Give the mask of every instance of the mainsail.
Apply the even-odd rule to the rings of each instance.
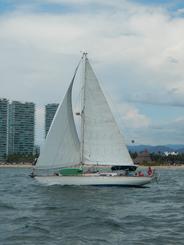
[[[132,159],[131,159],[128,151],[122,136],[119,130],[116,122],[114,118],[97,79],[93,70],[86,56],[85,58],[85,72],[83,108],[82,112],[83,128],[83,137],[82,141],[83,153],[83,163],[87,164],[112,165],[133,165]]]
[[[73,84],[76,73],[76,71],[62,103],[57,110],[46,139],[43,149],[41,151],[36,167],[40,169],[58,168],[61,167],[71,166],[75,164],[80,163],[80,144],[77,133],[74,121],[72,107],[72,102],[71,97]]]

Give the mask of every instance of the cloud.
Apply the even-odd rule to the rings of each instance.
[[[183,95],[184,97],[184,82],[172,82],[168,88],[163,89],[157,93],[156,89],[155,89],[150,92],[134,93],[128,100],[130,102],[135,102],[139,103],[156,105],[169,106],[184,107],[184,100]]]
[[[150,123],[150,119],[146,116],[144,114],[140,113],[138,109],[134,106],[124,102],[124,103],[119,105],[118,112],[119,115],[123,125],[124,125],[124,127],[133,129],[146,128],[148,127]]]
[[[154,123],[149,124],[149,126],[144,128],[135,129],[127,128],[126,133],[126,140],[127,144],[131,144],[131,140],[135,140],[135,144],[142,144],[159,145],[170,144],[168,143],[177,144],[183,144],[183,134],[180,132],[183,132],[184,128],[184,118],[179,117],[181,118],[176,118],[176,119],[169,122],[156,124]]]
[[[127,127],[145,131],[151,124],[151,119],[147,116],[134,105],[123,105],[125,100],[156,104],[160,104],[180,106],[184,106],[184,75],[183,70],[184,58],[184,19],[179,15],[176,19],[165,7],[146,6],[128,1],[120,1],[104,0],[100,1],[84,0],[77,1],[73,0],[66,1],[62,0],[39,0],[27,6],[23,0],[20,5],[14,0],[16,8],[12,11],[2,13],[0,17],[0,77],[0,97],[6,97],[13,99],[33,101],[40,105],[52,102],[57,102],[62,99],[71,78],[76,65],[79,59],[81,50],[87,50],[93,66],[101,82],[102,87],[111,92],[111,96],[117,100],[123,114],[123,120]],[[63,12],[58,14],[49,7],[54,4],[59,4]],[[71,11],[66,7],[69,5],[75,8]],[[48,4],[47,8],[43,8],[43,4]]]
[[[183,144],[183,135],[184,134],[180,133],[184,131],[184,117],[179,117],[169,122],[164,123],[159,125],[154,125],[150,126],[151,136],[151,141],[154,142],[157,140],[158,143],[163,144],[169,139],[172,139],[172,142],[175,143],[179,143]]]
[[[179,15],[183,15],[184,13],[184,8],[179,8],[178,10],[177,8],[177,12]]]

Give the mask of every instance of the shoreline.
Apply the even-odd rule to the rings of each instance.
[[[34,166],[30,163],[21,164],[17,164],[13,163],[15,164],[0,164],[0,168],[31,168]],[[169,169],[173,170],[178,169],[184,169],[184,164],[182,165],[155,165],[151,166],[151,168],[156,169]],[[144,168],[144,169],[148,168],[148,166],[142,165],[138,166],[140,168]]]
[[[182,169],[184,170],[184,164],[182,165],[151,165],[153,166],[150,165],[151,168],[156,169],[169,169],[173,170]],[[149,166],[140,165],[139,168],[144,168],[145,169],[149,167]]]
[[[23,164],[0,164],[0,168],[31,168],[34,166],[30,163],[27,163]]]

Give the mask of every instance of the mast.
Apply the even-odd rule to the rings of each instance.
[[[82,86],[81,103],[81,141],[80,156],[81,164],[84,164],[84,123],[85,119],[84,115],[85,103],[85,92],[86,76],[86,66],[87,52],[83,52],[83,57],[82,55],[83,63],[83,68],[82,75],[83,73],[82,82]]]

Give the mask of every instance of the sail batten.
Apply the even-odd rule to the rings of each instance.
[[[111,165],[133,165],[133,162],[130,156],[126,146],[123,138],[120,132],[116,122],[114,118],[101,88],[94,72],[87,58],[85,60],[85,80],[84,103],[84,131],[83,135],[84,135],[83,143],[84,141],[83,160],[85,164]]]

